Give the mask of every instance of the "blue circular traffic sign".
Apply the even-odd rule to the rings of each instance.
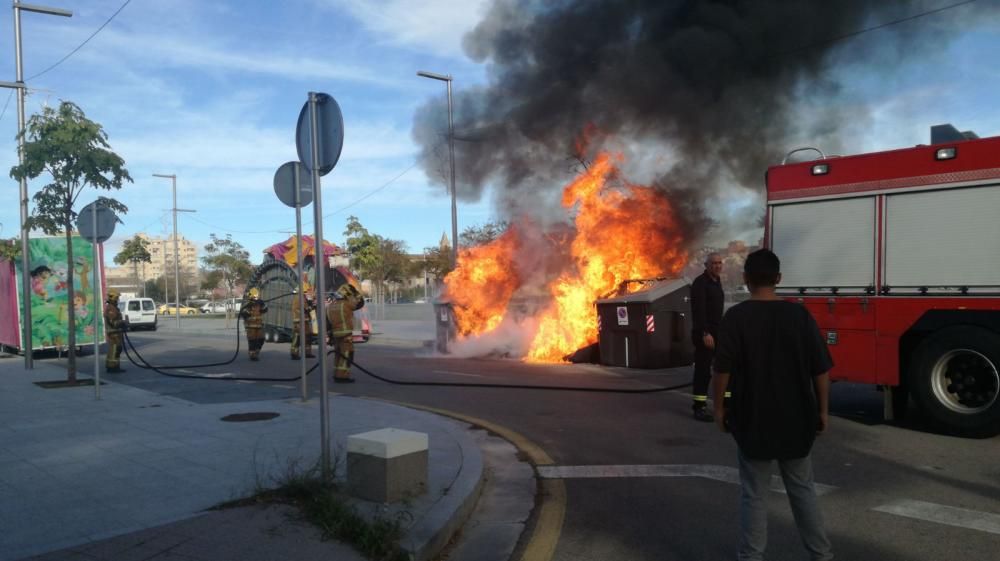
[[[318,156],[316,165],[313,165],[311,120],[308,101],[304,104],[299,116],[296,131],[296,145],[299,161],[309,170],[318,169],[320,176],[328,174],[335,166],[340,156],[342,150],[344,137],[344,126],[342,112],[336,100],[327,93],[316,93],[316,111]]]

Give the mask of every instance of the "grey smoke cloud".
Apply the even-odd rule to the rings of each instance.
[[[835,137],[837,114],[803,123],[796,120],[796,108],[804,98],[823,98],[843,87],[829,73],[835,52],[878,45],[876,53],[856,53],[879,61],[873,72],[883,72],[900,58],[933,46],[920,39],[927,22],[916,21],[871,32],[873,37],[858,42],[833,40],[877,23],[915,14],[941,3],[897,0],[733,0],[729,1],[609,0],[576,1],[495,0],[482,22],[463,39],[468,56],[488,66],[489,83],[486,87],[458,90],[455,101],[458,196],[463,201],[479,200],[488,184],[495,186],[497,211],[504,218],[528,213],[544,218],[557,192],[580,166],[574,158],[574,144],[588,123],[600,130],[584,157],[608,146],[626,152],[625,173],[671,192],[694,243],[711,223],[733,233],[747,230],[758,220],[751,211],[728,217],[704,204],[742,188],[759,197],[766,167],[779,161],[790,146],[790,139],[816,134]],[[429,100],[415,115],[413,135],[421,149],[421,162],[430,179],[443,183],[448,173],[443,98]],[[961,28],[940,26],[933,30],[936,44]]]

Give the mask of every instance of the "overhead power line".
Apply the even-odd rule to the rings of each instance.
[[[61,59],[44,70],[26,79],[27,82],[41,76],[55,68],[68,59],[76,53],[108,25],[132,0],[126,0],[106,21],[85,40]]]
[[[330,214],[324,215],[324,218],[328,218],[336,214],[344,211],[362,202],[382,190],[386,188],[405,175],[417,166],[420,162],[416,161],[403,171],[385,183],[353,202],[336,210]]]
[[[966,0],[948,5],[870,27],[854,31],[806,45],[801,46],[794,49],[776,54],[777,58],[799,53],[854,37],[863,34],[931,15],[939,13],[970,4],[978,0]]]

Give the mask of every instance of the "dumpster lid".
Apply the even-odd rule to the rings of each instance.
[[[676,279],[665,279],[657,281],[643,289],[635,292],[618,296],[597,300],[597,304],[651,303],[672,293],[690,284],[683,278]]]

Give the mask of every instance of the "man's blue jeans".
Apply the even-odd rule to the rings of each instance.
[[[833,559],[830,542],[826,535],[821,514],[819,510],[813,480],[813,472],[810,456],[803,458],[777,461],[798,530],[812,561],[828,561]],[[749,459],[739,452],[739,463],[741,486],[741,533],[738,561],[763,561],[767,540],[767,512],[765,498],[768,491],[771,475],[772,461]]]

